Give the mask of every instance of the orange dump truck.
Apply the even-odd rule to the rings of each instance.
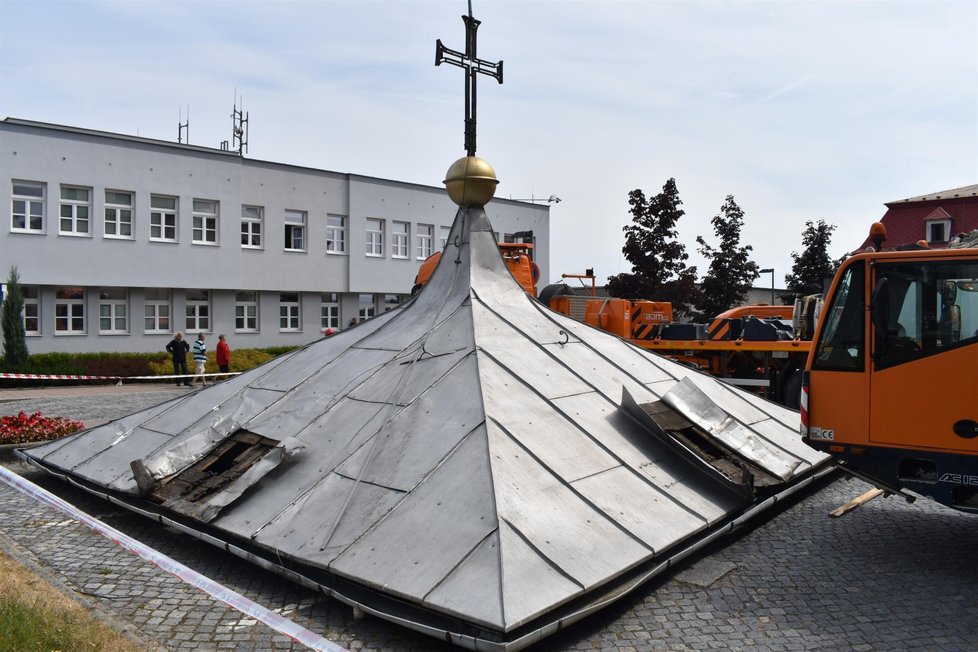
[[[726,311],[707,324],[674,323],[671,303],[633,300],[575,294],[566,284],[554,284],[542,289],[539,299],[551,309],[622,337],[635,345],[661,354],[741,386],[752,389],[777,402],[797,409],[803,371],[820,302],[814,297],[807,297],[792,306],[743,306]],[[565,278],[590,279],[593,288],[595,278],[589,269],[588,275],[563,274]]]
[[[978,512],[978,249],[971,247],[936,250],[921,247],[900,251],[869,251],[852,256],[843,263],[832,282],[804,374],[802,397],[802,437],[808,445],[833,455],[844,469],[894,493],[906,488],[961,511]],[[885,233],[881,224],[874,225],[875,247],[880,250]]]

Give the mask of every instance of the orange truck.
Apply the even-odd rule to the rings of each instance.
[[[802,436],[807,445],[833,455],[843,469],[894,494],[906,489],[961,511],[978,512],[978,249],[974,246],[937,250],[915,245],[900,251],[881,251],[886,232],[878,222],[870,233],[876,247],[848,258],[834,276],[806,365],[801,396]]]
[[[577,278],[591,283],[591,295],[576,294],[564,283],[547,286],[540,293],[540,301],[554,310],[619,336],[634,344],[724,379],[729,383],[755,390],[770,399],[797,409],[803,368],[808,355],[820,301],[815,297],[807,297],[792,306],[757,305],[733,308],[719,315],[708,324],[675,323],[671,303],[595,296],[595,277],[590,269],[585,275],[563,274],[563,278]]]
[[[533,244],[526,242],[502,242],[498,245],[505,264],[518,283],[532,296],[536,297],[536,285],[539,275],[539,269],[532,259]],[[441,258],[443,252],[439,251],[433,254],[424,260],[419,268],[411,294],[415,294],[427,283]]]

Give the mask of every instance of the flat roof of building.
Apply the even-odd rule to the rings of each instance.
[[[232,157],[250,163],[302,170],[394,184],[445,193],[443,187],[346,172],[342,172],[260,159],[248,158],[235,151],[163,140],[45,122],[24,119],[7,116],[0,119],[0,124],[61,132],[66,133],[182,150],[192,153]],[[493,201],[502,201],[543,210],[549,210],[549,205],[539,204],[494,196]]]

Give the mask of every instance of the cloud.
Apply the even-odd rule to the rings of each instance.
[[[787,272],[808,218],[837,223],[833,256],[860,243],[870,222],[882,216],[884,201],[977,182],[978,172],[978,50],[973,33],[978,7],[974,2],[500,2],[475,2],[481,58],[506,61],[503,87],[485,77],[479,85],[479,150],[498,170],[501,197],[560,196],[563,201],[552,207],[551,278],[593,266],[601,277],[628,269],[621,257],[628,191],[641,187],[650,195],[675,176],[687,214],[678,230],[696,264],[695,236],[712,237],[710,221],[730,193],[746,211],[744,234],[761,266]],[[191,143],[215,146],[229,138],[233,97],[242,96],[251,121],[249,157],[438,185],[448,165],[462,153],[462,71],[434,64],[434,39],[462,50],[464,2],[289,0],[212,1],[206,2],[5,0],[0,32],[0,114],[173,140],[181,110],[191,109]]]

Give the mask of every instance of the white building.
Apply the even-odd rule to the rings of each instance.
[[[25,321],[30,352],[159,351],[176,331],[226,334],[233,348],[307,344],[328,327],[337,329],[395,306],[408,297],[421,260],[441,248],[457,208],[441,188],[250,159],[228,151],[11,118],[0,120],[0,205],[11,209],[0,229],[0,280],[5,281],[10,267],[17,266],[25,292]],[[536,246],[534,257],[544,279],[549,277],[549,207],[496,198],[485,207],[499,238],[531,230]]]

